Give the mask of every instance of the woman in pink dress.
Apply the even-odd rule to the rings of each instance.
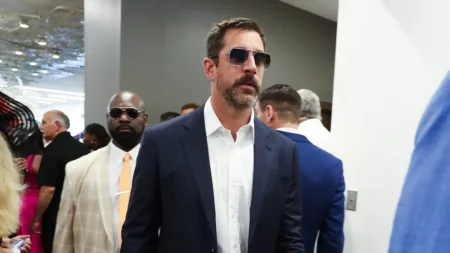
[[[41,238],[40,234],[31,233],[29,228],[29,224],[33,221],[36,209],[38,202],[39,192],[40,188],[36,181],[38,172],[42,157],[44,147],[42,139],[40,139],[35,152],[27,157],[26,162],[26,170],[24,173],[24,182],[26,186],[22,200],[22,205],[20,213],[20,225],[18,230],[17,235],[30,235],[32,245],[30,253],[43,253],[41,245]]]

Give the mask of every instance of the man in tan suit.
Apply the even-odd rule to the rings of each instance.
[[[66,174],[57,221],[53,253],[114,253],[119,252],[121,241],[121,229],[125,218],[131,186],[131,182],[136,160],[140,146],[140,140],[148,117],[145,111],[143,100],[134,93],[123,91],[113,96],[108,106],[107,118],[109,131],[112,137],[112,142],[107,146],[70,163],[66,167]]]

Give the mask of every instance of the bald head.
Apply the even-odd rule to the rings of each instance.
[[[112,96],[108,105],[108,113],[107,117],[108,121],[108,129],[116,146],[127,152],[134,148],[140,141],[148,117],[145,111],[145,106],[142,98],[133,92],[126,91],[122,91]]]
[[[110,111],[111,108],[118,107],[133,107],[141,111],[145,112],[145,107],[143,99],[139,96],[133,92],[127,91],[122,91],[112,96],[109,102],[107,110]]]

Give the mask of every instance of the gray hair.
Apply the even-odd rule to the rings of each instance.
[[[321,119],[321,112],[320,99],[317,94],[309,90],[305,89],[301,89],[297,91],[301,98],[301,120],[312,119]]]
[[[57,121],[61,123],[62,127],[66,128],[64,129],[69,129],[70,127],[70,121],[67,115],[61,111],[54,111],[53,122],[55,122]]]

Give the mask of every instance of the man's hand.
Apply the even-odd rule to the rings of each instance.
[[[38,221],[34,221],[30,223],[29,227],[31,232],[35,234],[40,234],[40,222]]]
[[[2,238],[2,242],[0,250],[0,253],[8,252],[8,253],[12,252],[9,249],[9,248],[13,243],[17,241],[26,239],[31,237],[28,235],[21,235],[23,236],[18,236],[11,239],[9,238]],[[31,242],[28,240],[26,240],[24,245],[21,249],[21,252],[24,253],[29,253],[31,250]],[[2,248],[4,248],[4,251],[2,251]]]

